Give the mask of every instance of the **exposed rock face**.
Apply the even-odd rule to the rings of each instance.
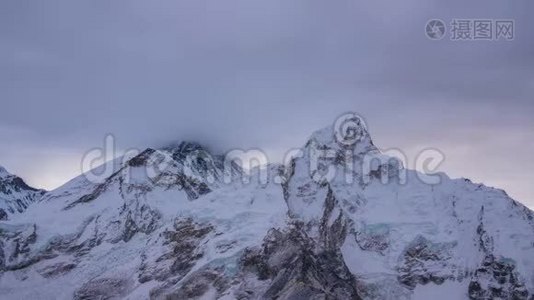
[[[193,267],[199,259],[204,255],[200,245],[203,240],[209,233],[214,231],[214,227],[209,224],[200,224],[196,223],[190,218],[184,219],[176,219],[172,228],[166,229],[162,232],[154,243],[154,247],[150,248],[147,252],[142,254],[142,263],[140,268],[139,281],[144,282],[152,280],[164,281],[173,276],[176,282],[187,274]],[[162,253],[161,249],[166,249]]]
[[[9,299],[148,299],[420,299],[422,290],[463,299],[534,299],[534,217],[530,210],[509,198],[504,192],[462,180],[452,180],[441,174],[439,184],[429,185],[420,181],[416,172],[407,170],[396,160],[382,155],[372,142],[367,131],[355,120],[355,125],[344,130],[355,143],[337,140],[332,127],[315,132],[302,150],[287,166],[268,165],[270,176],[265,183],[255,180],[260,170],[253,170],[247,184],[237,178],[246,175],[238,166],[210,153],[196,143],[182,143],[161,149],[148,149],[131,159],[117,160],[108,165],[112,170],[104,180],[93,182],[82,176],[47,194],[17,217],[0,222],[0,295]]]
[[[74,269],[77,265],[73,263],[58,263],[56,264],[50,265],[38,270],[39,274],[45,278],[51,278],[63,275],[69,272]]]
[[[456,245],[454,242],[448,243],[433,243],[422,236],[418,236],[407,247],[401,259],[402,260],[398,269],[400,282],[411,288],[415,288],[419,284],[427,284],[429,283],[442,284],[445,280],[454,278],[454,274],[449,273],[452,269],[447,265],[452,256],[451,251]]]
[[[30,246],[35,243],[37,235],[36,234],[36,225],[32,225],[30,226],[22,226],[12,231],[5,228],[0,228],[0,238],[2,239],[3,251],[3,263],[0,263],[0,271],[5,270],[15,270],[23,268],[32,263],[36,258],[30,256]]]
[[[25,211],[30,205],[41,198],[46,191],[33,188],[29,186],[20,178],[7,172],[4,168],[0,166],[0,221],[4,220],[8,220],[10,215],[21,213]]]
[[[485,258],[481,265],[476,271],[469,284],[469,299],[528,299],[529,295],[529,292],[515,270],[515,263],[505,259],[499,261],[490,255]]]
[[[303,223],[295,223],[285,232],[274,229],[269,232],[264,241],[262,248],[257,250],[248,250],[242,258],[242,265],[245,271],[255,274],[258,279],[268,282],[265,291],[257,295],[254,290],[249,292],[250,299],[360,299],[357,292],[357,282],[346,266],[339,249],[322,246],[308,236]]]
[[[78,300],[95,299],[109,299],[118,298],[122,296],[126,296],[128,287],[132,285],[130,282],[121,278],[102,278],[91,280],[83,284],[81,288],[76,291],[73,298]]]
[[[483,259],[471,278],[469,285],[469,299],[528,299],[529,293],[525,285],[524,280],[519,273],[516,272],[516,262],[512,259],[507,258],[502,256],[497,259],[494,254],[495,252],[494,238],[486,231],[484,224],[486,220],[484,206],[482,206],[478,217],[479,224],[477,227],[476,235],[478,239],[479,252],[484,254]]]

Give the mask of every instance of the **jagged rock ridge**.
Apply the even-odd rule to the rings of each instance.
[[[20,177],[11,174],[4,168],[0,166],[0,220],[7,220],[11,215],[24,212],[30,205],[41,197],[45,192],[44,190],[36,189],[27,185]]]

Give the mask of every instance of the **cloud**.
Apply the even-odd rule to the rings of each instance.
[[[19,0],[0,3],[0,96],[2,108],[0,127],[14,129],[10,132],[0,131],[1,153],[0,162],[31,178],[34,184],[42,186],[56,175],[39,176],[44,172],[73,175],[72,156],[81,156],[85,150],[100,145],[107,133],[114,133],[121,148],[142,147],[185,139],[199,140],[219,149],[257,147],[272,149],[273,157],[287,148],[301,145],[312,131],[329,124],[342,112],[352,110],[364,115],[378,144],[409,148],[415,145],[439,146],[451,151],[458,145],[468,145],[474,149],[443,168],[455,174],[471,174],[481,181],[496,181],[487,176],[494,160],[499,157],[524,178],[534,179],[533,168],[525,169],[521,160],[506,154],[512,147],[525,154],[533,149],[521,139],[506,140],[505,146],[494,148],[509,133],[532,137],[534,104],[531,100],[534,86],[534,34],[527,11],[532,11],[532,1],[431,1],[243,1],[104,1],[78,2],[54,0],[30,5]],[[517,33],[514,42],[475,42],[431,41],[424,36],[424,27],[428,19],[473,18],[477,17],[514,19]],[[506,184],[525,202],[534,205],[534,191],[527,191],[524,183]],[[475,173],[463,162],[475,160],[481,162]],[[31,135],[17,135],[18,130],[32,131]],[[28,156],[17,158],[22,147]],[[489,146],[495,152],[487,156]],[[73,155],[63,156],[61,149]]]

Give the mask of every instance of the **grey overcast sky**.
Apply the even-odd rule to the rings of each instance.
[[[302,145],[311,132],[332,123],[336,116],[346,111],[356,111],[365,117],[376,145],[383,148],[401,148],[411,157],[428,146],[440,149],[447,158],[441,169],[453,177],[463,177],[504,189],[517,200],[534,208],[534,24],[534,0],[485,0],[467,1],[409,0],[397,1],[237,0],[113,1],[1,0],[0,8],[0,165],[21,176],[33,185],[50,189],[58,186],[79,173],[81,157],[88,149],[102,145],[106,133],[114,133],[119,148],[141,147],[186,139],[197,140],[218,149],[260,147],[276,159],[288,148]],[[449,29],[442,41],[429,40],[425,35],[425,23],[434,17],[449,23],[454,19],[514,19],[514,41],[451,41]]]

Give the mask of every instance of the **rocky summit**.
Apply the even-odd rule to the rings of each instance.
[[[0,220],[7,220],[12,215],[24,212],[28,207],[31,204],[39,199],[46,191],[33,188],[29,186],[20,178],[10,173],[4,168],[0,166]]]

